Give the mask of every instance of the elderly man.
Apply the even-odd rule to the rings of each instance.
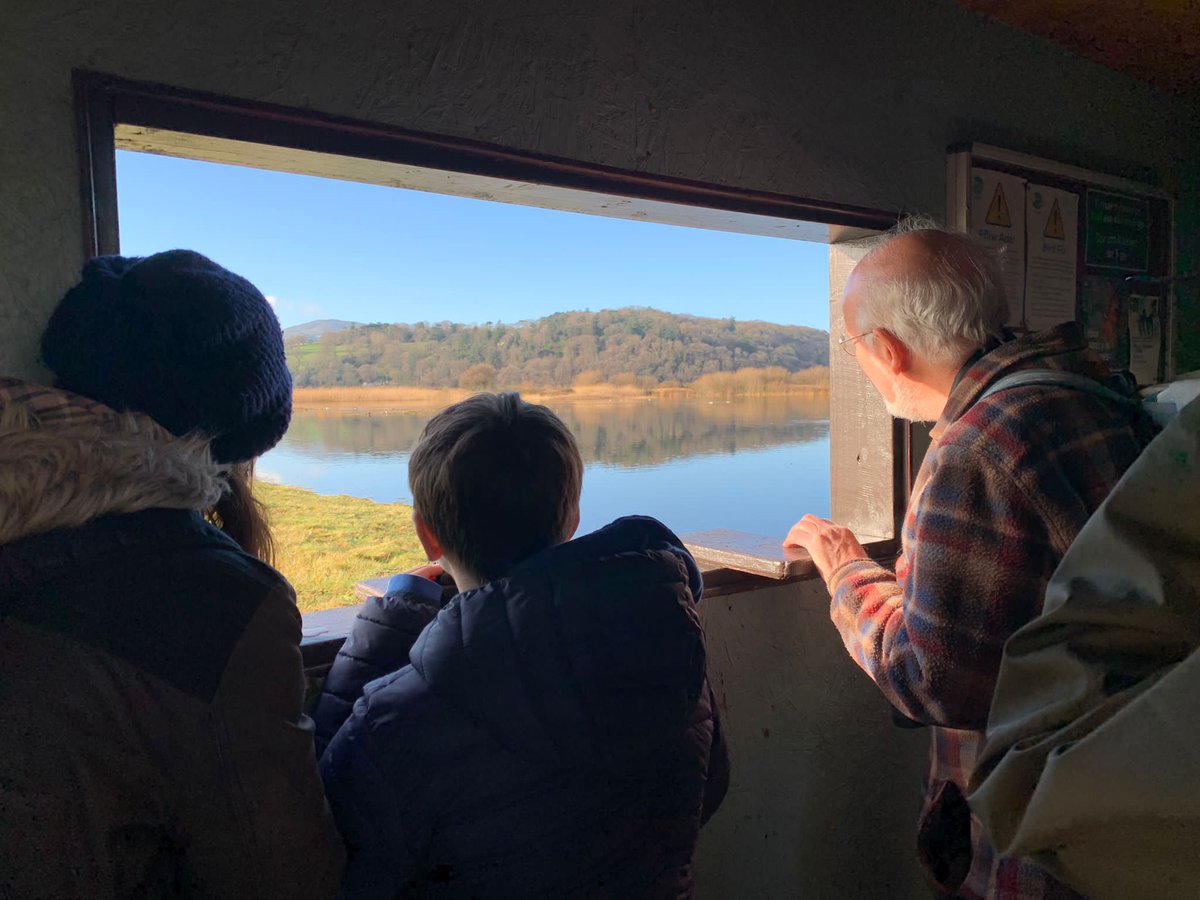
[[[1134,405],[1111,402],[1074,387],[1034,385],[1005,389],[980,399],[988,387],[1007,374],[1024,369],[1057,369],[1101,379],[1108,374],[1090,355],[1074,324],[1014,339],[1004,330],[1006,303],[998,271],[987,250],[968,237],[916,223],[888,237],[860,262],[848,280],[843,300],[846,344],[895,417],[935,422],[932,445],[917,477],[902,533],[903,550],[894,572],[870,560],[848,529],[808,515],[793,527],[785,543],[808,549],[831,591],[831,615],[849,653],[900,711],[932,728],[931,767],[918,835],[920,858],[946,896],[967,898],[1051,898],[1076,896],[1028,860],[997,856],[963,798],[987,720],[1004,641],[1040,612],[1048,579],[1075,535],[1140,451],[1148,436]]]

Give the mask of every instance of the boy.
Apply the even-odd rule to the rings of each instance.
[[[416,533],[430,558],[439,561],[460,591],[421,633],[411,651],[389,662],[401,669],[371,682],[321,757],[320,770],[349,854],[342,895],[355,898],[433,895],[449,897],[686,897],[692,894],[692,857],[700,826],[719,805],[728,782],[728,761],[706,675],[704,638],[695,607],[703,584],[694,562],[671,532],[655,520],[631,516],[571,542],[579,517],[582,463],[572,435],[548,409],[523,402],[516,394],[479,394],[445,410],[430,421],[410,457]],[[406,619],[413,605],[434,608],[438,587],[415,578],[398,585],[409,602],[379,606],[371,617]],[[385,670],[389,661],[371,658],[377,645],[354,637],[354,655]],[[329,677],[349,666],[343,657]]]

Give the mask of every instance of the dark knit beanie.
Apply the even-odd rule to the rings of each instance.
[[[220,462],[239,462],[257,457],[276,444],[287,430],[291,414],[291,378],[286,363],[280,325],[264,296],[250,282],[193,251],[174,250],[142,258],[111,256],[93,258],[85,265],[80,283],[66,294],[52,316],[42,339],[42,361],[55,374],[57,386],[99,401],[117,410],[144,412],[177,436],[196,431],[210,437],[213,457]]]

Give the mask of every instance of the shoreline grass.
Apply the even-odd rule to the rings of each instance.
[[[362,579],[389,575],[408,570],[427,561],[413,529],[410,505],[386,504],[348,496],[324,496],[298,487],[255,481],[254,493],[265,506],[276,545],[276,567],[295,588],[300,612],[309,612],[357,602],[352,585]]]

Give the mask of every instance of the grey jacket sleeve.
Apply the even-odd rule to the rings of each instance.
[[[1200,781],[1200,728],[1195,713],[1200,670],[1200,402],[1193,402],[1139,457],[1073,543],[1048,587],[1044,614],[1014,634],[1006,646],[988,728],[988,739],[973,776],[969,800],[1001,853],[1031,856],[1067,883],[1097,900],[1200,896]]]
[[[211,734],[213,766],[210,773],[197,773],[197,792],[182,827],[186,829],[189,847],[183,872],[198,895],[216,897],[251,897],[330,898],[337,893],[344,853],[324,797],[312,750],[313,726],[303,711],[304,682],[299,643],[302,623],[290,588],[277,590],[263,600],[230,661],[212,708]]]

